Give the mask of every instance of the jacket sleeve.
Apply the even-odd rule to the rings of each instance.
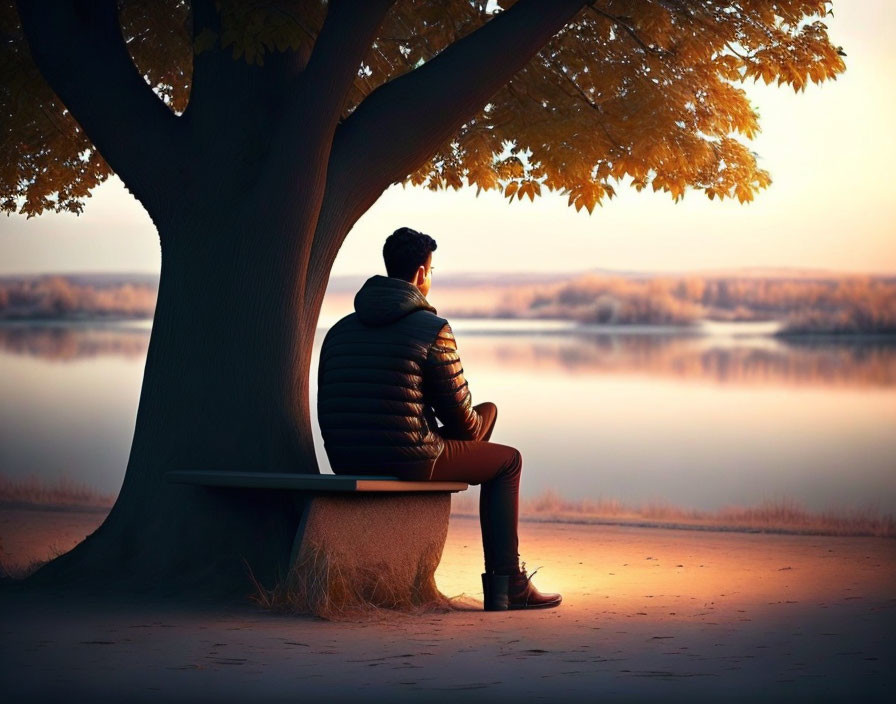
[[[446,323],[439,332],[428,353],[424,371],[424,395],[427,403],[431,405],[437,417],[443,422],[446,435],[460,439],[474,440],[480,435],[483,424],[483,418],[472,406],[472,397],[465,379],[454,336],[449,324]]]

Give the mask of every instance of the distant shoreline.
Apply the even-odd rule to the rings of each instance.
[[[896,335],[896,277],[865,274],[823,276],[808,272],[791,271],[765,275],[737,273],[652,274],[599,270],[577,274],[488,276],[459,274],[444,276],[430,298],[440,315],[453,319],[485,318],[494,320],[561,321],[628,331],[637,326],[665,326],[675,330],[688,330],[704,322],[733,322],[778,323],[775,335],[791,337],[810,335]],[[0,279],[0,321],[35,322],[105,322],[140,321],[153,319],[158,283],[145,276],[45,275]],[[352,310],[353,293],[364,280],[350,281],[351,277],[335,277],[327,286],[322,313]]]

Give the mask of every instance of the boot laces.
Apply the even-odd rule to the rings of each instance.
[[[522,561],[521,566],[521,571],[526,577],[527,583],[532,579],[539,569],[540,569],[544,566],[539,566],[533,571],[531,575],[528,575],[525,567],[527,562]]]

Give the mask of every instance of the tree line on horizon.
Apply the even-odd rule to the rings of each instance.
[[[564,282],[514,288],[506,292],[501,302],[491,310],[459,311],[483,316],[574,320],[581,323],[618,325],[647,324],[691,325],[701,320],[734,321],[779,321],[783,323],[781,333],[896,333],[896,277],[862,275],[809,279],[733,276],[727,277],[692,275],[675,276],[661,275],[643,278],[586,274]]]
[[[0,282],[0,320],[20,320],[121,318],[136,319],[152,317],[157,297],[157,285],[142,283],[118,283],[103,285],[81,283],[63,275],[42,275],[31,277],[22,277]]]
[[[572,320],[580,323],[620,325],[643,324],[691,325],[701,320],[736,321],[782,321],[784,333],[896,333],[896,277],[861,275],[807,279],[738,276],[666,275],[638,278],[587,273],[557,283],[505,285],[501,299],[475,307],[443,306],[442,314],[458,317],[523,318]],[[86,283],[64,275],[44,275],[0,281],[0,320],[142,319],[152,318],[158,286],[145,282]]]

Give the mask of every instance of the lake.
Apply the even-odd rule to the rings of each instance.
[[[519,447],[524,460],[522,495],[531,498],[551,488],[566,498],[616,499],[631,504],[658,502],[705,510],[786,499],[812,510],[873,510],[896,515],[896,341],[891,339],[783,340],[770,335],[777,323],[703,323],[698,329],[590,327],[555,321],[451,319],[474,403],[496,402],[500,413],[491,441]],[[36,477],[52,482],[65,477],[104,493],[115,493],[121,485],[134,424],[150,328],[149,322],[0,325],[0,476],[14,480]],[[311,377],[312,413],[319,347],[327,328],[317,330]],[[330,471],[314,416],[315,442],[322,471]]]

